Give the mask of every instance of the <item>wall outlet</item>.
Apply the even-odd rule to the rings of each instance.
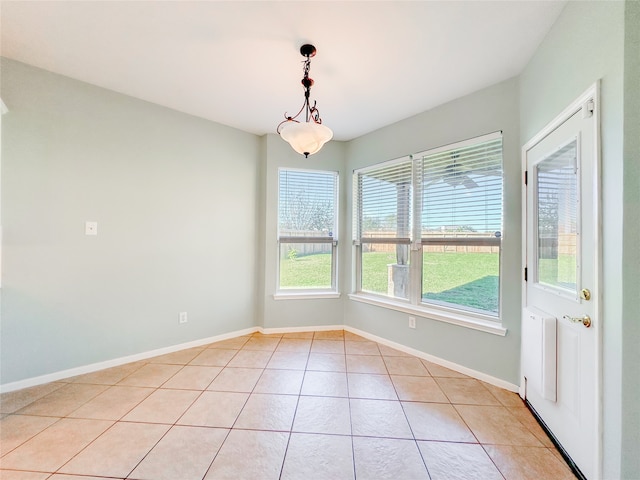
[[[416,318],[411,316],[409,318],[409,328],[415,329],[416,327]]]
[[[179,315],[179,323],[182,324],[187,323],[188,319],[187,316],[187,312],[180,312]]]
[[[85,235],[88,235],[93,236],[97,235],[97,226],[98,226],[97,222],[93,221],[86,221],[85,224]]]

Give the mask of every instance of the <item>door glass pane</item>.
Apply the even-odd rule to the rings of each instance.
[[[575,140],[542,160],[536,167],[537,183],[537,254],[538,262],[537,283],[552,287],[575,292],[577,288],[577,275],[578,229],[577,220],[578,216],[577,153],[577,144]]]

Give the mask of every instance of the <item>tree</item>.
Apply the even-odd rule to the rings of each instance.
[[[304,189],[301,189],[290,193],[284,201],[283,208],[280,209],[280,229],[291,231],[315,231],[324,232],[328,235],[332,234],[334,217],[332,205],[329,200],[323,200],[311,197]]]

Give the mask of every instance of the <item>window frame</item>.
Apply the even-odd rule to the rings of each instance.
[[[360,207],[359,202],[362,186],[359,181],[359,173],[364,173],[374,171],[386,167],[392,167],[397,165],[408,164],[411,171],[411,182],[413,185],[413,173],[414,167],[413,162],[410,156],[405,156],[360,169],[354,170],[353,183],[354,188],[353,217],[356,226],[353,230],[353,241],[355,246],[362,252],[362,245],[388,244],[405,245],[409,247],[409,265],[411,262],[411,245],[413,218],[413,213],[409,209],[409,218],[410,222],[407,236],[397,236],[393,237],[381,236],[359,237],[360,223]],[[355,258],[356,262],[356,292],[365,295],[370,295],[379,296],[385,298],[392,298],[385,295],[376,294],[376,292],[362,291],[362,255],[358,254]],[[393,298],[399,302],[408,303],[411,296],[410,294],[409,298]],[[413,198],[410,203],[413,204]]]
[[[358,169],[353,170],[353,245],[355,270],[353,292],[349,295],[350,299],[424,317],[504,336],[507,330],[501,324],[502,300],[502,246],[504,222],[504,152],[502,152],[500,165],[501,189],[500,214],[500,235],[496,237],[466,238],[435,238],[423,237],[422,228],[422,195],[423,191],[422,170],[422,158],[446,151],[481,144],[498,138],[502,139],[502,131],[485,135],[427,150],[403,157]],[[477,310],[470,307],[456,308],[454,304],[434,301],[426,301],[423,297],[423,255],[428,245],[460,246],[489,246],[498,248],[499,275],[498,288],[498,312],[494,315],[482,310]],[[360,231],[361,213],[361,201],[360,181],[361,175],[410,158],[412,169],[412,185],[411,205],[412,225],[409,242],[392,239],[363,238]],[[363,245],[375,243],[403,243],[409,245],[409,294],[407,299],[362,290],[362,263]]]
[[[311,169],[282,167],[278,167],[277,184],[278,188],[277,197],[278,201],[277,216],[276,251],[276,290],[274,296],[275,300],[292,299],[319,298],[338,298],[340,295],[338,291],[338,238],[339,216],[339,172],[334,170]],[[333,178],[334,189],[333,204],[333,225],[332,236],[308,236],[280,235],[280,197],[281,193],[280,180],[282,171],[295,172],[305,172],[317,174],[330,174]],[[281,287],[280,283],[281,279],[280,272],[282,244],[331,244],[331,286],[327,288]]]

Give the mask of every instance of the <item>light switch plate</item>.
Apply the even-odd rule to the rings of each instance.
[[[86,221],[85,226],[85,235],[97,235],[97,226],[98,226],[97,222],[93,221]]]

